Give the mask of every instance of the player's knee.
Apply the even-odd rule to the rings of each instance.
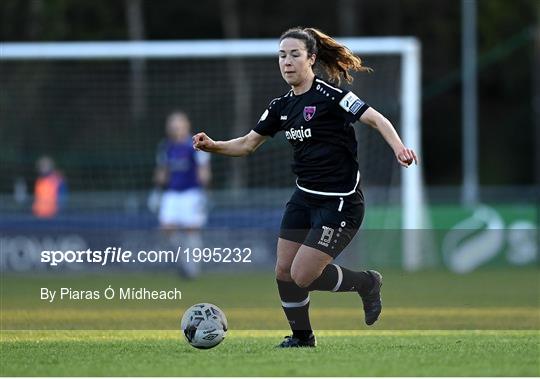
[[[312,276],[300,271],[292,271],[291,273],[291,277],[293,281],[294,281],[296,285],[302,288],[307,288],[313,281],[314,280]]]
[[[290,267],[282,265],[278,263],[275,268],[275,273],[276,279],[283,281],[292,281],[290,270]]]

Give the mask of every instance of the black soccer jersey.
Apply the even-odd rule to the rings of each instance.
[[[357,156],[357,142],[352,124],[370,107],[351,92],[331,85],[316,76],[312,86],[307,92],[295,96],[292,90],[283,96],[272,100],[253,130],[259,134],[272,137],[279,131],[284,131],[286,137],[293,147],[294,151],[292,170],[297,176],[297,185],[299,189],[312,193],[333,196],[345,196],[353,193],[359,182],[359,176]]]

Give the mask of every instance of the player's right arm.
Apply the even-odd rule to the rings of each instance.
[[[241,137],[225,141],[214,141],[203,132],[196,134],[193,138],[193,147],[198,150],[236,157],[248,155],[252,153],[268,139],[268,137],[273,137],[280,129],[279,114],[277,111],[278,106],[277,102],[281,98],[277,98],[272,100],[267,108],[261,116],[255,128],[245,135]]]
[[[197,133],[193,138],[193,146],[196,150],[236,157],[245,156],[252,153],[265,142],[268,136],[264,136],[252,130],[247,134],[241,137],[225,141],[215,141],[208,136],[203,132]]]

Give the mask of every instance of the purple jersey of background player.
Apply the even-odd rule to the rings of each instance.
[[[201,188],[198,178],[197,169],[198,163],[196,153],[192,146],[191,135],[188,138],[180,142],[168,140],[162,142],[159,147],[158,151],[157,162],[158,166],[166,167],[169,173],[168,182],[165,189],[176,191],[182,191],[193,188]]]

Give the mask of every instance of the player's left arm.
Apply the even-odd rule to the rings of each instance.
[[[389,120],[376,110],[370,107],[360,116],[360,121],[378,130],[385,140],[393,150],[397,160],[400,165],[407,167],[413,163],[418,164],[418,159],[416,154],[413,149],[408,148],[404,145],[395,129]]]

